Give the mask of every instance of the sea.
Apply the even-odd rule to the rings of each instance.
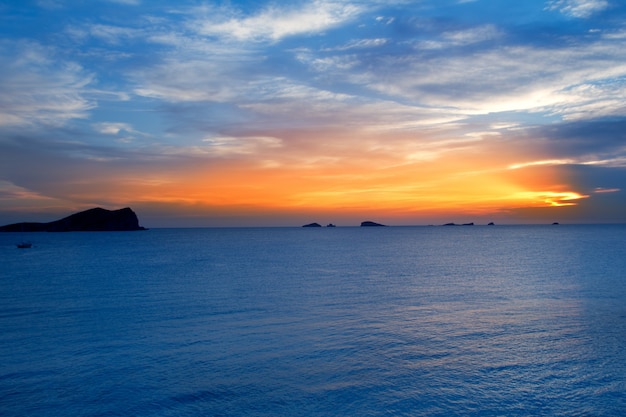
[[[239,228],[156,229],[134,232],[0,233],[0,415],[4,417],[39,416],[326,416],[626,416],[626,225],[560,225],[435,226],[431,227]],[[31,249],[18,249],[15,244],[26,238],[33,242]]]

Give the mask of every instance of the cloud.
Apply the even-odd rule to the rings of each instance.
[[[571,164],[576,161],[569,159],[565,160],[547,160],[533,161],[521,163],[517,163],[509,165],[508,169],[519,169],[533,166],[550,165],[562,165]]]
[[[439,49],[471,45],[487,41],[492,41],[504,36],[495,25],[489,24],[472,28],[461,30],[444,32],[439,40],[434,40],[422,41],[418,44],[419,48],[430,49]]]
[[[525,192],[519,193],[518,197],[534,201],[541,201],[548,206],[553,207],[572,206],[577,204],[576,200],[588,198],[589,196],[580,194],[575,192],[562,192],[541,191],[537,192]]]
[[[102,122],[104,123],[99,123],[94,126],[100,133],[112,135],[116,135],[123,131],[131,132],[134,131],[130,125],[126,123],[122,123]]]
[[[151,136],[136,129],[129,123],[117,122],[101,122],[93,124],[93,128],[98,132],[104,135],[113,136],[120,142],[125,143],[132,143],[137,137],[144,138]]]
[[[118,44],[125,40],[132,39],[142,34],[134,29],[102,24],[91,24],[93,25],[86,26],[84,30],[87,34],[112,44]],[[74,33],[80,35],[80,29],[76,29]]]
[[[596,187],[593,192],[596,193],[600,194],[607,193],[614,193],[619,192],[622,190],[619,188],[608,188]]]
[[[358,49],[375,48],[383,46],[389,42],[389,40],[384,38],[376,38],[372,39],[359,39],[350,41],[346,44],[322,49],[324,51],[345,51],[354,49]]]
[[[626,88],[619,80],[626,75],[625,56],[620,40],[603,37],[591,43],[540,47],[528,45],[504,46],[491,40],[506,40],[506,32],[491,24],[446,31],[431,41],[413,42],[411,51],[388,37],[373,37],[351,40],[334,46],[292,49],[293,57],[317,77],[310,77],[305,73],[277,74],[271,55],[263,54],[263,49],[244,42],[229,49],[209,38],[201,42],[197,35],[227,37],[230,30],[221,26],[225,21],[245,29],[230,40],[277,40],[297,33],[284,26],[284,32],[275,32],[273,27],[282,27],[283,20],[298,19],[315,9],[317,13],[348,18],[357,12],[341,12],[338,3],[315,2],[282,9],[266,8],[245,17],[223,19],[227,13],[222,9],[213,17],[206,17],[200,27],[192,26],[196,33],[172,33],[166,39],[156,33],[146,34],[147,38],[167,43],[176,49],[163,53],[161,63],[136,70],[132,76],[135,94],[172,103],[232,103],[239,108],[267,115],[288,111],[289,107],[302,109],[301,114],[319,122],[316,103],[324,103],[327,114],[334,106],[345,108],[346,96],[352,96],[350,102],[359,106],[358,97],[376,102],[375,94],[414,107],[414,112],[423,113],[427,106],[430,120],[455,120],[476,115],[518,111],[557,115],[567,120],[588,119],[621,114],[624,110],[623,97]],[[430,51],[434,47],[451,49],[449,53],[433,55]],[[331,26],[345,21],[338,18],[325,19]],[[333,91],[335,85],[343,85],[343,95]],[[311,28],[305,24],[298,26],[304,33]],[[471,50],[454,47],[474,45]],[[281,63],[287,64],[289,58],[283,57]]]
[[[203,21],[198,22],[200,33],[206,36],[216,36],[233,39],[239,41],[270,41],[275,42],[289,36],[318,33],[343,23],[355,17],[362,9],[357,5],[343,2],[320,0],[315,0],[296,6],[270,6],[253,15],[247,16],[237,16],[227,17],[219,14],[217,18],[209,16],[205,17]]]
[[[38,124],[53,125],[62,125],[71,119],[87,117],[89,111],[95,107],[95,103],[86,97],[85,89],[93,80],[92,76],[76,63],[56,59],[53,51],[34,42],[21,41],[10,43],[5,41],[0,43],[0,126],[30,126]]]
[[[567,119],[593,118],[623,114],[624,108],[623,96],[626,91],[626,52],[619,41],[603,38],[587,44],[561,45],[543,47],[528,45],[496,46],[489,44],[477,50],[459,50],[444,54],[432,55],[417,42],[414,54],[355,55],[357,54],[330,56],[326,53],[322,60],[309,53],[308,61],[312,69],[325,76],[366,87],[372,91],[410,103],[418,104],[423,103],[443,109],[456,109],[459,114],[472,115],[516,111],[537,112],[559,115]],[[475,38],[460,36],[459,40]]]
[[[550,10],[557,10],[562,13],[577,18],[588,18],[594,14],[605,10],[609,8],[609,2],[605,0],[551,0],[547,7]]]
[[[258,137],[209,137],[202,140],[207,146],[200,149],[201,153],[205,153],[217,156],[242,155],[247,155],[260,154],[262,148],[280,148],[282,145],[282,140],[278,138],[257,136]]]
[[[53,199],[31,191],[7,181],[0,180],[0,201],[7,201],[7,200],[11,202],[20,201],[23,203],[28,202],[39,202],[43,201],[47,203]]]
[[[549,152],[553,155],[559,155],[563,158],[576,158],[577,163],[583,163],[601,165],[604,161],[608,165],[613,165],[620,160],[626,157],[626,118],[607,119],[603,118],[560,123],[529,129],[530,134],[545,138],[544,152]]]
[[[141,4],[141,0],[105,0],[114,3],[120,4],[137,6]]]
[[[247,66],[252,64],[254,60],[234,56],[232,61],[226,56],[210,56],[205,60],[179,60],[174,56],[153,67],[138,70],[133,76],[138,85],[134,92],[141,96],[156,98],[172,102],[200,102],[204,101],[219,102],[230,101],[242,95],[237,92],[246,89],[247,83],[243,83],[238,79]]]

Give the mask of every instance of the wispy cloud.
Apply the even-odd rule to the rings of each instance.
[[[603,188],[599,187],[599,188],[594,189],[594,193],[600,193],[598,194],[609,193],[616,193],[621,191],[621,189],[617,188]]]
[[[416,103],[426,102],[445,108],[456,108],[461,113],[469,115],[511,111],[555,112],[569,118],[586,118],[620,114],[624,107],[620,98],[624,87],[621,79],[626,76],[624,49],[614,41],[600,41],[591,44],[567,46],[556,48],[517,46],[490,48],[466,54],[462,52],[450,55],[445,54],[425,60],[420,53],[410,56],[386,57],[382,60],[363,59],[352,55],[346,63],[346,58],[324,59],[326,64],[320,71],[330,72],[351,82],[364,84],[375,91]],[[576,62],[576,66],[571,65],[572,60]]]
[[[544,160],[527,162],[521,163],[516,163],[508,166],[509,169],[517,169],[529,167],[533,166],[552,165],[559,165],[572,164],[576,161],[569,159],[563,160]]]
[[[0,113],[0,126],[25,126],[37,124],[61,125],[71,119],[87,117],[89,110],[94,109],[95,103],[86,97],[85,90],[94,78],[77,63],[55,59],[53,50],[32,42],[21,41],[16,43],[0,42]]]
[[[105,0],[114,3],[129,5],[137,6],[141,4],[141,0]]]
[[[487,41],[492,41],[502,36],[502,34],[496,26],[490,24],[473,28],[457,31],[446,32],[441,35],[440,39],[434,40],[422,41],[417,44],[418,48],[429,49],[439,49],[453,47],[465,46]]]
[[[564,14],[579,18],[587,18],[596,13],[607,9],[611,6],[607,0],[551,0],[548,5],[548,10],[557,10]]]
[[[254,154],[260,151],[260,148],[278,148],[282,146],[282,140],[274,137],[210,137],[202,140],[207,146],[202,149],[203,153],[205,152],[209,154],[218,156],[237,155],[242,154],[247,155]]]
[[[105,134],[116,135],[124,131],[129,132],[136,132],[129,124],[125,123],[116,123],[105,122],[101,123],[95,124],[95,128],[101,133]]]
[[[133,28],[131,28],[101,24],[89,24],[91,25],[71,26],[66,29],[67,34],[77,39],[85,39],[89,37],[97,38],[111,44],[118,44],[141,35],[141,32]]]
[[[296,35],[318,33],[338,25],[354,18],[362,10],[359,6],[350,3],[324,0],[313,0],[315,1],[287,5],[266,7],[257,13],[248,16],[226,15],[222,14],[205,16],[202,21],[198,22],[202,34],[209,36],[218,36],[226,39],[230,38],[240,41],[277,41],[283,38]]]

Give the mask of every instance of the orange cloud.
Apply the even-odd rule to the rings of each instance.
[[[317,151],[310,159],[302,149],[261,157],[258,161],[242,159],[209,163],[204,167],[201,160],[177,169],[166,176],[127,182],[128,186],[120,200],[132,198],[145,202],[197,205],[209,208],[248,207],[252,211],[322,212],[349,213],[372,213],[419,222],[419,218],[454,212],[476,215],[486,215],[520,207],[556,207],[576,204],[576,200],[588,197],[568,187],[566,182],[552,166],[536,165],[510,170],[506,162],[480,152],[469,154],[460,150],[439,149],[423,160],[412,159],[409,154],[393,155],[384,150],[373,153],[357,149],[350,157],[344,147],[336,146],[334,155],[325,155]]]
[[[380,216],[404,224],[417,224],[444,219],[452,215],[483,216],[499,215],[520,208],[570,206],[587,197],[570,184],[560,164],[521,152],[519,147],[496,136],[458,136],[440,137],[438,132],[417,137],[408,133],[369,134],[364,132],[331,130],[313,132],[304,130],[250,135],[242,138],[222,137],[203,142],[202,146],[176,149],[153,160],[147,159],[138,164],[124,164],[116,159],[66,165],[72,178],[60,177],[35,194],[73,203],[78,208],[99,205],[114,207],[131,205],[168,210],[174,215],[221,218],[232,216],[291,216],[325,213],[331,222],[336,217],[359,219],[363,216]],[[540,163],[519,163],[536,160]]]

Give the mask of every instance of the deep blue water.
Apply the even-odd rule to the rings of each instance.
[[[142,232],[27,234],[34,244],[32,249],[17,249],[15,245],[24,235],[0,233],[0,416],[623,416],[626,409],[626,225],[585,226],[563,225],[558,226],[483,226],[465,227],[156,229]]]

